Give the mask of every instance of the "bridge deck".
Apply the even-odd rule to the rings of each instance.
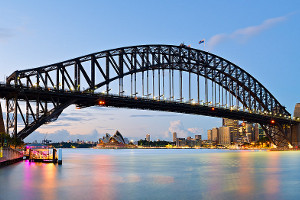
[[[99,93],[90,93],[55,90],[39,88],[28,88],[24,87],[20,88],[10,85],[0,84],[0,98],[8,98],[16,96],[20,99],[36,100],[38,98],[43,101],[50,101],[58,97],[61,103],[67,102],[71,99],[76,99],[75,104],[80,108],[95,106],[99,106],[99,101],[101,100],[105,102],[104,106],[120,107],[125,108],[149,110],[173,112],[189,114],[202,115],[215,117],[235,119],[255,123],[265,124],[268,122],[270,123],[272,119],[279,123],[288,124],[294,124],[299,123],[299,119],[295,120],[291,119],[287,116],[275,116],[263,113],[252,113],[240,110],[235,110],[222,107],[214,107],[195,103],[193,104],[188,103],[164,100],[158,100],[146,98],[124,96],[110,95]]]

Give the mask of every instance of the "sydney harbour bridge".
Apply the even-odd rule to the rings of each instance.
[[[46,66],[13,72],[0,87],[0,98],[4,98],[6,102],[6,115],[5,132],[22,140],[41,126],[56,120],[65,108],[74,103],[78,109],[93,106],[108,106],[183,113],[216,117],[222,117],[255,123],[259,123],[273,143],[278,147],[287,147],[298,143],[299,128],[300,118],[291,115],[265,87],[257,80],[243,69],[227,60],[211,53],[181,45],[177,46],[171,45],[141,45],[107,50],[83,56]]]

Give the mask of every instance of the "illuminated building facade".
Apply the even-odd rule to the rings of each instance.
[[[146,137],[146,141],[150,142],[150,134],[147,134]]]
[[[126,143],[123,137],[119,131],[115,131],[117,132],[112,136],[109,135],[111,134],[106,133],[106,135],[101,139],[99,139],[99,146],[124,146]]]
[[[222,126],[228,127],[232,127],[231,128],[230,132],[231,131],[230,135],[231,133],[231,139],[232,141],[230,142],[237,142],[237,141],[239,138],[239,122],[238,120],[234,120],[225,118],[223,118],[223,121]]]
[[[212,141],[214,142],[218,142],[219,130],[218,128],[213,128],[212,131]]]
[[[230,145],[231,143],[231,127],[220,127],[219,130],[219,144],[226,146]]]
[[[173,142],[176,142],[177,137],[177,133],[175,132],[173,132]]]
[[[212,130],[207,130],[207,139],[208,141],[212,141]]]

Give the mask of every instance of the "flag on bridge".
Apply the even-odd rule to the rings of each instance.
[[[199,40],[199,44],[205,43],[205,40],[204,39],[200,41]]]

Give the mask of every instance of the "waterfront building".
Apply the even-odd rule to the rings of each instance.
[[[253,124],[251,123],[246,123],[245,126],[246,135],[247,135],[249,142],[255,141],[254,132]]]
[[[214,142],[218,142],[219,130],[218,128],[213,128],[212,131],[212,136],[211,140]]]
[[[299,146],[300,144],[300,125],[298,124],[293,126],[292,125],[291,134],[291,141],[293,146]],[[295,119],[300,118],[300,103],[297,103],[295,106],[294,113],[294,117],[297,118]]]
[[[101,148],[104,147],[108,147],[121,146],[125,146],[126,143],[123,137],[119,131],[115,131],[117,132],[112,136],[109,135],[111,134],[106,133],[106,135],[101,139],[99,139],[99,144],[96,146]]]
[[[186,142],[185,138],[176,138],[176,146],[179,147],[186,146]]]
[[[146,141],[150,142],[150,134],[147,134],[146,137]]]
[[[124,138],[125,144],[129,144],[129,139],[128,138]]]
[[[224,127],[220,127],[219,130],[219,144],[226,146],[230,145],[231,143],[231,127],[227,127],[223,126]]]
[[[208,141],[212,141],[212,130],[207,130],[207,139]]]
[[[177,133],[175,132],[173,132],[173,142],[176,142],[177,137]]]
[[[237,142],[237,141],[239,138],[239,129],[238,131],[239,125],[238,120],[235,120],[224,118],[223,118],[222,122],[223,120],[222,126],[231,127],[231,139],[232,141],[230,142]]]
[[[186,140],[186,145],[190,147],[193,147],[197,145],[197,143],[195,139],[190,138],[189,140]]]
[[[259,139],[259,125],[257,122],[254,127],[254,141],[258,141]]]
[[[195,140],[201,140],[202,139],[201,135],[195,135]]]
[[[265,132],[259,124],[259,139],[266,137],[266,133]]]

